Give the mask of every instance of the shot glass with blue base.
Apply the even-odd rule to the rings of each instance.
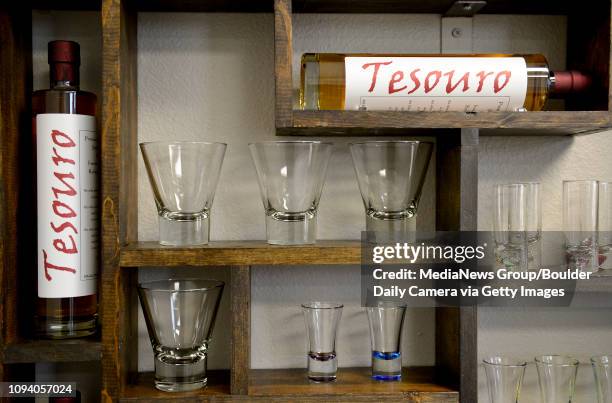
[[[400,350],[402,329],[403,325],[406,306],[391,302],[379,302],[375,307],[367,307],[367,312],[370,330],[372,353],[372,378],[376,380],[385,381],[397,381],[401,380],[402,367],[402,359]]]
[[[337,372],[337,357],[335,349],[335,345],[338,326],[342,313],[343,305],[338,303],[324,302],[312,302],[301,305],[304,316],[308,339],[308,350],[307,357],[308,377],[311,381],[320,382],[332,382],[336,380]]]

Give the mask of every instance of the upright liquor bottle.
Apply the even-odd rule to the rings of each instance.
[[[50,89],[35,91],[32,100],[34,144],[36,148],[37,204],[37,271],[36,331],[39,337],[56,338],[67,338],[87,336],[96,332],[97,322],[97,277],[99,257],[98,175],[99,167],[98,153],[99,149],[95,122],[96,98],[94,94],[79,90],[80,47],[78,43],[67,41],[53,41],[48,44],[48,59],[50,67]]]
[[[590,78],[576,71],[551,73],[545,56],[536,54],[530,55],[489,54],[475,55],[385,55],[363,54],[309,54],[302,55],[300,103],[301,109],[316,110],[390,110],[413,111],[458,111],[465,112],[541,110],[550,94],[584,91],[590,84]]]

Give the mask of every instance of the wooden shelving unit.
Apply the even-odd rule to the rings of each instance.
[[[265,265],[360,264],[359,241],[322,241],[312,246],[291,247],[271,246],[259,241],[217,242],[201,248],[172,248],[137,240],[137,71],[137,11],[275,12],[276,129],[279,135],[424,135],[436,137],[436,229],[441,230],[476,230],[479,135],[562,135],[587,133],[612,127],[608,85],[590,96],[567,104],[568,111],[548,112],[482,113],[475,114],[324,111],[293,111],[292,50],[292,12],[393,13],[446,13],[454,0],[354,0],[253,0],[132,0],[53,0],[0,5],[0,211],[0,348],[1,356],[0,377],[11,379],[13,366],[35,362],[92,361],[102,358],[102,401],[344,401],[475,402],[477,398],[477,308],[436,308],[435,365],[430,368],[406,368],[402,383],[373,383],[364,368],[342,368],[338,383],[323,385],[307,384],[302,369],[254,370],[250,368],[251,265]],[[27,264],[32,254],[33,201],[30,196],[31,156],[25,152],[30,146],[30,97],[32,86],[31,9],[101,10],[103,62],[101,105],[102,177],[101,207],[102,241],[100,303],[101,339],[70,341],[27,341],[31,334],[22,318],[31,315],[31,301],[22,296],[30,292],[32,277]],[[208,389],[192,393],[170,394],[154,390],[151,374],[137,374],[137,300],[135,294],[138,266],[185,266],[225,266],[230,273],[231,321],[231,370],[211,373]],[[568,15],[568,67],[590,72],[601,82],[608,83],[610,60],[610,1],[593,1],[586,7],[576,7],[574,2],[548,0],[536,2],[489,0],[484,13],[559,14]]]

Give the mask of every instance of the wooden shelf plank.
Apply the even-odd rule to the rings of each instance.
[[[223,266],[246,265],[295,265],[318,264],[359,264],[361,260],[361,250],[359,241],[318,241],[315,245],[284,246],[270,245],[263,241],[226,241],[224,242],[211,242],[210,244],[196,247],[175,247],[163,246],[156,242],[142,242],[134,243],[122,248],[120,255],[120,266],[125,267],[154,266]]]
[[[432,402],[449,403],[458,401],[458,391],[435,383],[433,379],[434,367],[403,368],[403,378],[401,382],[382,382],[371,379],[371,368],[339,368],[337,381],[332,383],[318,383],[308,382],[305,369],[257,370],[251,370],[249,396],[283,397],[290,399],[304,397],[318,397],[325,401],[368,401],[383,399],[387,400],[395,398],[411,402]]]
[[[293,6],[294,12],[299,13],[429,13],[444,14],[456,0],[376,0],[293,0]],[[266,0],[135,0],[135,5],[138,11],[185,12],[272,12],[272,1]],[[513,0],[489,0],[487,6],[480,10],[479,14],[531,14],[566,15],[574,11],[573,4],[566,0],[519,1]],[[89,9],[99,9],[99,0],[78,1],[74,0],[61,0],[50,5],[43,0],[34,0],[31,8],[44,9],[72,9],[76,10]],[[598,0],[592,3],[604,3],[604,0]]]
[[[297,135],[357,135],[361,134],[376,135],[392,135],[401,133],[431,135],[432,132],[423,129],[480,128],[483,135],[563,135],[585,133],[603,130],[612,127],[612,115],[607,111],[553,111],[531,112],[487,112],[471,114],[459,112],[409,112],[387,111],[309,111],[293,110],[293,127],[277,127],[278,134]]]
[[[212,370],[208,372],[208,387],[196,391],[184,392],[165,392],[156,389],[154,385],[154,373],[142,373],[138,375],[136,384],[128,384],[119,400],[123,402],[151,402],[160,400],[181,402],[188,401],[202,401],[215,400],[213,401],[225,400],[224,397],[230,399],[230,374],[228,370]]]
[[[402,382],[377,382],[370,378],[370,368],[340,368],[337,381],[333,383],[312,383],[308,381],[304,369],[250,370],[250,378],[249,395],[230,395],[229,371],[210,371],[208,385],[205,389],[189,392],[168,393],[155,389],[152,373],[139,374],[136,384],[127,385],[119,401],[123,402],[188,401],[286,401],[299,402],[303,401],[346,402],[369,402],[376,400],[428,403],[458,403],[458,391],[433,382],[434,368],[429,367],[404,368]]]
[[[44,362],[78,362],[99,361],[101,358],[101,342],[91,339],[75,339],[73,340],[40,340],[20,342],[12,344],[6,345],[3,352],[3,362],[6,364],[27,363]]]

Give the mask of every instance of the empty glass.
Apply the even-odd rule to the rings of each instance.
[[[572,403],[574,396],[576,379],[579,361],[569,356],[553,355],[543,355],[535,358],[538,375],[541,399],[542,403]]]
[[[526,361],[513,359],[508,357],[496,356],[492,356],[483,360],[487,381],[488,390],[491,403],[516,403],[518,401],[527,363]]]
[[[366,230],[386,234],[398,233],[402,234],[416,231],[416,217],[419,200],[433,148],[433,143],[414,141],[370,141],[350,144],[350,149],[355,170],[366,213]]]
[[[333,145],[329,143],[314,141],[279,141],[277,142],[265,142],[248,144],[257,173],[259,185],[266,215],[266,222],[267,242],[271,244],[286,245],[309,244],[316,243],[316,220],[317,210]]]
[[[377,380],[388,381],[401,380],[402,365],[401,350],[400,352],[402,330],[406,306],[397,304],[392,302],[383,301],[378,303],[375,307],[366,307],[368,318],[370,331],[372,351],[372,377]]]
[[[599,267],[604,270],[608,270],[612,269],[612,182],[599,182],[599,240]]]
[[[602,356],[595,356],[590,358],[594,374],[595,379],[598,403],[612,403],[612,358],[608,355],[604,355]]]
[[[493,188],[495,192],[494,226],[496,267],[511,270],[520,271],[539,268],[541,264],[541,228],[542,224],[541,211],[540,184],[535,182],[521,183],[497,185]]]
[[[312,302],[302,305],[309,345],[307,356],[308,378],[314,381],[323,382],[336,381],[337,371],[337,358],[335,349],[335,345],[338,326],[340,321],[343,307],[342,304],[326,302]]]
[[[587,271],[597,271],[598,265],[598,182],[594,180],[584,180],[580,181],[563,181],[563,217],[565,240],[566,260],[569,268]]]
[[[207,352],[224,285],[221,281],[193,279],[175,280],[170,279],[139,284],[138,292],[154,354],[156,388],[165,391],[185,391],[199,389],[207,385]]]
[[[159,218],[159,242],[163,245],[199,245],[209,243],[209,216],[227,144],[200,142],[149,142],[140,144],[140,146],[157,207]]]

